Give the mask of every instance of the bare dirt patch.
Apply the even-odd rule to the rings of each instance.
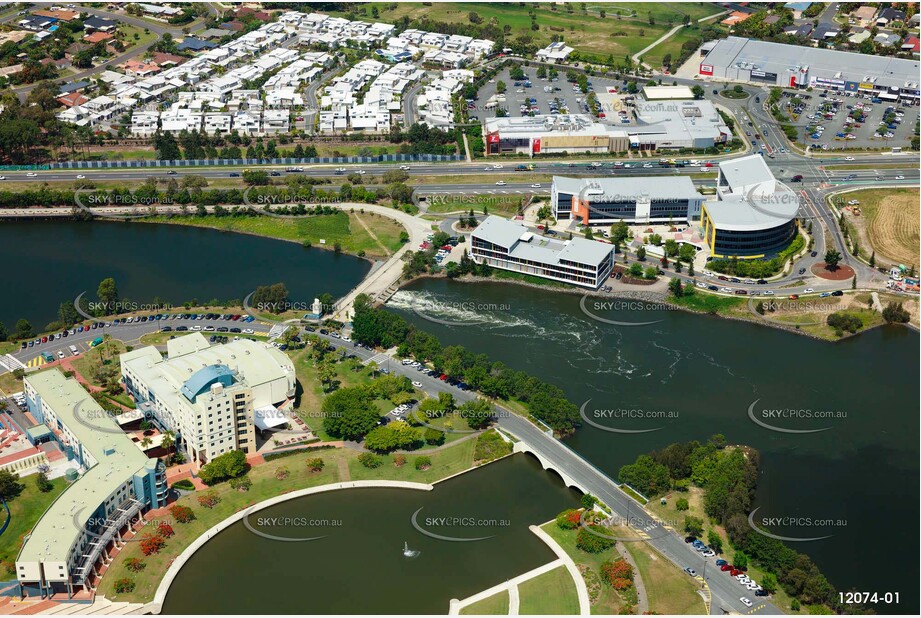
[[[833,270],[829,269],[828,265],[824,263],[818,263],[811,266],[811,271],[814,275],[827,280],[838,281],[848,280],[854,277],[856,273],[850,266],[839,264]]]
[[[837,198],[839,201],[860,200],[860,205],[855,207],[842,206],[847,223],[857,232],[862,253],[869,255],[871,251],[875,251],[877,261],[908,265],[916,263],[921,249],[921,239],[918,234],[921,223],[921,210],[919,210],[919,189],[880,189],[847,193]]]

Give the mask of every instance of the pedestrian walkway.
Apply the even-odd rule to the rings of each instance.
[[[466,598],[462,600],[452,599],[450,602],[449,615],[459,615],[463,608],[507,590],[510,598],[509,615],[518,615],[519,603],[518,585],[566,564],[559,558],[530,571]],[[585,615],[589,612],[579,612]]]

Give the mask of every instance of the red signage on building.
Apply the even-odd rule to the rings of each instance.
[[[539,138],[534,140],[533,145],[533,153],[536,154],[540,153],[541,147],[541,141]]]
[[[499,135],[497,132],[488,134],[487,140],[489,144],[499,143],[500,139]]]
[[[712,75],[713,73],[713,66],[711,65],[705,64],[701,64],[700,67],[700,71],[699,69],[700,74],[708,75]]]

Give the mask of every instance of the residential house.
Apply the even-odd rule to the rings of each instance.
[[[874,18],[877,12],[877,7],[868,5],[862,5],[850,14],[851,19],[861,26],[865,27],[874,23]]]
[[[109,19],[92,16],[87,18],[83,23],[85,32],[92,32],[97,31],[114,33],[117,29],[117,23],[114,21]]]
[[[905,12],[893,7],[887,7],[880,10],[876,18],[876,25],[880,27],[893,27],[904,24],[905,20]]]

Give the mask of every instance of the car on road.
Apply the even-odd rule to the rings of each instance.
[[[422,388],[422,383],[418,381],[414,381],[413,380],[412,385],[417,388]]]
[[[806,272],[806,268],[801,268],[799,271],[800,276]]]
[[[7,178],[4,176],[0,175],[0,180],[4,180]]]
[[[272,171],[271,173],[270,171],[270,176],[277,177],[281,176],[281,173],[277,171]]]
[[[762,588],[758,588],[760,589],[755,590],[755,595],[760,597],[763,596],[768,596],[769,593],[765,590]]]
[[[36,173],[32,172],[28,172],[27,175],[27,177],[36,177],[37,175]]]
[[[697,572],[693,569],[687,566],[684,570],[687,574],[693,577],[697,577]]]
[[[746,597],[740,597],[740,602],[741,602],[747,607],[752,607],[753,605],[752,601]]]
[[[849,161],[853,161],[856,159],[852,156],[848,156],[844,158],[846,159],[844,160]]]
[[[531,188],[541,188],[541,184],[539,183],[533,183],[535,184],[531,184]]]
[[[77,179],[85,179],[86,177],[86,176],[81,174],[76,176]]]
[[[806,294],[814,293],[814,289],[812,288],[806,288],[803,293]]]
[[[243,329],[242,332],[244,334],[254,334],[254,330],[252,329],[246,328],[248,329]]]
[[[823,292],[818,296],[821,298],[823,298],[831,296],[831,292]]]
[[[165,173],[168,175],[176,175],[177,173],[177,172],[173,170],[170,170]]]
[[[411,169],[409,165],[402,165],[398,168],[404,171],[407,171]]]
[[[707,550],[701,552],[701,555],[706,558],[708,557],[712,557],[716,555],[711,549],[705,549]]]
[[[818,253],[817,251],[812,251],[810,255],[812,256],[810,257],[817,257]]]
[[[894,179],[899,180],[903,180],[905,179],[904,175],[898,175],[894,177],[896,178]]]
[[[499,180],[500,181],[496,181],[495,185],[498,186],[505,186],[507,183],[505,181]]]
[[[837,291],[833,291],[831,295],[835,297],[838,297],[843,296],[844,292],[840,290],[835,290]]]

